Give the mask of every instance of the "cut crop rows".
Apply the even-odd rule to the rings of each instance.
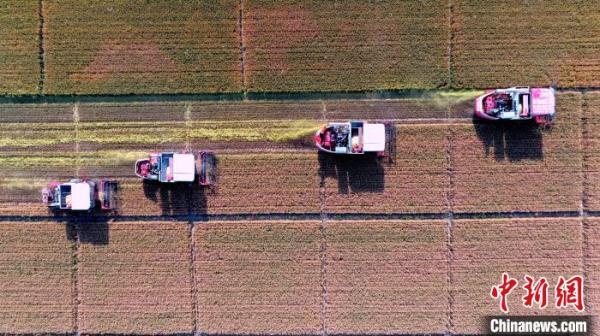
[[[327,318],[328,332],[344,334],[376,334],[393,333],[404,334],[443,333],[446,327],[446,317],[448,288],[446,278],[446,225],[444,221],[330,221],[328,224],[327,241],[329,261],[327,277],[329,306],[327,310]]]
[[[572,314],[576,313],[573,309],[561,310],[554,308],[554,297],[553,290],[558,276],[569,277],[575,275],[582,275],[583,269],[582,261],[581,218],[538,218],[536,219],[499,219],[455,220],[453,249],[454,253],[453,273],[454,320],[455,332],[462,334],[482,333],[484,325],[481,321],[484,316],[497,314],[499,310],[498,302],[491,299],[489,294],[492,286],[501,283],[502,271],[519,280],[519,287],[507,298],[511,315],[548,314],[546,315]],[[543,275],[549,281],[548,306],[544,310],[524,307],[521,300],[524,293],[522,287],[525,274],[537,279]]]
[[[557,123],[551,131],[543,131],[531,125],[477,124],[465,126],[456,126],[453,136],[454,201],[454,211],[578,211],[581,203],[583,173],[581,169],[582,163],[581,132],[581,95],[577,93],[558,94],[557,105]]]
[[[320,245],[319,221],[265,222],[219,222],[197,223],[195,236],[197,249],[196,261],[198,294],[198,311],[199,330],[211,334],[273,334],[317,334],[320,327],[319,311],[321,300],[320,270],[321,264],[319,253]]]
[[[600,127],[600,94],[595,92],[585,93],[585,132],[586,136],[584,149],[585,149],[586,174],[587,178],[586,185],[586,202],[587,210],[600,211],[600,132],[598,131]]]
[[[3,222],[0,226],[1,231],[0,238],[0,333],[66,333],[72,331],[71,272],[72,265],[70,244],[63,224],[54,222]]]
[[[79,331],[87,333],[121,333],[146,334],[187,332],[192,329],[191,296],[191,289],[189,267],[189,247],[187,227],[178,223],[163,222],[159,223],[123,222],[114,223],[97,222],[82,222],[77,224],[81,248],[79,255]]]

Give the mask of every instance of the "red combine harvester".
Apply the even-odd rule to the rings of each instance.
[[[116,192],[117,194],[117,182],[112,180],[87,180],[73,179],[66,183],[52,182],[42,190],[42,201],[50,208],[54,210],[89,211],[97,208],[98,203],[101,210],[112,210],[116,209],[117,203]]]
[[[505,89],[499,89],[486,91],[486,93],[476,99],[474,109],[474,113],[476,117],[486,120],[528,120],[533,119],[540,125],[548,126],[553,123],[555,112],[555,92],[553,88],[512,87]]]
[[[316,146],[321,151],[334,154],[351,155],[356,155],[368,153],[376,153],[380,156],[387,156],[392,158],[395,138],[395,130],[391,123],[369,123],[365,121],[351,121],[347,122],[332,122],[324,126],[316,132],[314,137]]]
[[[180,152],[173,152],[151,153],[148,158],[138,160],[135,164],[135,175],[146,180],[165,183],[186,182],[193,182],[197,179],[199,184],[205,186],[209,186],[213,184],[216,178],[216,173],[215,166],[216,162],[214,153],[209,151],[202,151],[195,154]]]

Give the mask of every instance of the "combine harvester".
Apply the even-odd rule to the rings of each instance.
[[[209,151],[201,151],[196,154],[182,152],[172,152],[150,153],[149,157],[136,161],[135,166],[135,175],[145,180],[162,182],[163,183],[188,182],[193,182],[197,180],[200,185],[207,186],[214,184],[216,177],[216,161],[214,153]]]
[[[486,93],[476,98],[474,109],[475,116],[482,119],[494,121],[501,120],[529,120],[534,119],[537,124],[544,126],[549,126],[553,123],[555,112],[555,92],[553,88],[512,87],[505,89],[499,89],[486,91]]]
[[[351,121],[347,122],[332,122],[324,126],[316,132],[314,139],[318,149],[326,153],[348,155],[359,155],[369,153],[375,153],[380,157],[388,157],[390,161],[394,159],[395,137],[395,129],[391,123],[369,123],[365,121]]]
[[[42,201],[51,209],[57,211],[61,210],[66,211],[91,211],[99,207],[102,211],[114,210],[117,206],[117,200],[116,196],[117,190],[117,182],[112,180],[87,180],[73,179],[66,183],[52,182],[42,190]]]

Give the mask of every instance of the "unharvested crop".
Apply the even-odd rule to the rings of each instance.
[[[565,2],[560,0],[523,2],[519,0],[491,2],[483,2],[475,0],[453,0],[452,81],[453,87],[481,88],[518,85],[548,85],[553,84],[564,87],[598,86],[600,82],[599,49],[600,16],[597,2],[592,1],[574,2]]]
[[[38,26],[39,28],[38,1],[28,0],[5,0],[0,6],[0,94],[35,94],[39,91],[38,83],[40,79],[39,41]]]
[[[62,1],[46,1],[46,78],[45,93],[62,94],[192,93],[197,92],[240,91],[240,75],[238,17],[238,2],[229,0],[213,1],[141,1],[81,2],[77,0]]]
[[[244,9],[245,81],[249,91],[326,91],[411,88],[432,88],[445,85],[447,76],[447,44],[448,30],[446,1],[435,1],[425,3],[418,1],[381,1],[373,4],[360,1],[330,2],[316,1],[298,1],[244,0]]]

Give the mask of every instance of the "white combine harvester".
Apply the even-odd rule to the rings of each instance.
[[[390,123],[369,123],[365,121],[351,121],[347,122],[332,122],[324,126],[316,132],[314,139],[317,147],[321,151],[334,154],[351,155],[358,155],[368,153],[376,153],[380,156],[391,156],[392,143],[395,138],[395,131]]]
[[[151,153],[148,158],[138,160],[135,164],[135,175],[146,180],[165,183],[188,182],[193,182],[197,179],[199,184],[205,186],[209,186],[213,184],[215,180],[215,165],[216,161],[213,153],[209,151],[201,151],[196,154],[181,152],[173,152]]]
[[[87,180],[73,179],[66,183],[52,182],[42,190],[42,201],[50,208],[54,210],[87,211],[91,211],[99,205],[101,210],[112,210],[116,208],[117,198],[116,200],[117,185],[117,181],[107,180]]]

